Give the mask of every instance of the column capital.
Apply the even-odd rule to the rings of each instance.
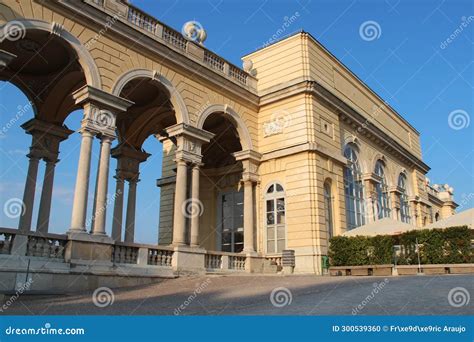
[[[246,151],[241,151],[233,153],[233,155],[237,161],[241,161],[243,168],[242,177],[242,181],[247,181],[258,182],[259,177],[258,174],[258,168],[262,155],[254,150],[244,150]]]
[[[46,160],[55,161],[57,160],[59,152],[59,144],[70,136],[69,135],[75,132],[63,126],[51,123],[34,118],[34,119],[29,120],[20,126],[25,130],[25,133],[32,135],[32,144],[30,149],[32,153]]]
[[[111,154],[113,158],[117,159],[117,168],[116,172],[125,179],[138,178],[139,174],[139,164],[147,160],[150,154],[144,151],[140,151],[129,145],[120,144],[111,150]]]
[[[133,103],[133,102],[91,86],[86,85],[75,91],[72,95],[76,105],[82,105],[84,109],[84,117],[81,123],[82,127],[95,133],[105,135],[111,137],[115,137],[116,117],[119,113],[126,111]]]
[[[202,145],[209,142],[214,137],[213,133],[186,124],[180,123],[167,128],[164,134],[157,138],[161,141],[168,139],[172,140],[177,147],[176,150],[176,159],[183,159],[191,163],[200,163],[202,159],[201,151]]]

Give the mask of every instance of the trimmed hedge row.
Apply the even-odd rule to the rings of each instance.
[[[418,240],[421,264],[439,264],[474,263],[474,254],[471,245],[472,231],[465,226],[442,229],[408,231],[398,236],[384,236],[380,235],[372,237],[360,236],[351,237],[339,236],[334,237],[330,240],[329,255],[331,266],[352,266],[386,264],[394,263],[395,252],[393,247],[398,244],[400,248],[397,253],[397,264],[414,265],[418,264],[418,255],[416,251],[416,240]]]

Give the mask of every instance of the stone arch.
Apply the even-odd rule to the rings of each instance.
[[[384,154],[380,153],[381,152],[376,152],[373,157],[371,161],[370,166],[372,167],[372,171],[370,172],[374,172],[377,161],[381,161],[384,167],[384,173],[386,181],[388,186],[394,185],[394,181],[392,169],[392,165],[391,164]]]
[[[235,126],[239,135],[240,141],[242,146],[242,150],[253,150],[253,144],[248,130],[245,124],[242,119],[235,110],[226,104],[225,105],[219,104],[214,104],[206,108],[199,116],[196,124],[197,128],[203,129],[204,124],[207,118],[212,114],[218,112],[224,113],[225,117],[229,119]]]
[[[119,77],[112,88],[112,94],[118,96],[119,96],[122,90],[127,83],[132,80],[136,78],[148,78],[156,81],[161,84],[166,88],[170,95],[170,100],[175,112],[177,123],[189,124],[189,115],[185,104],[177,89],[174,86],[167,78],[155,71],[150,70],[146,69],[134,69],[126,72]]]
[[[56,35],[61,38],[76,52],[79,63],[82,67],[87,84],[96,88],[101,89],[102,87],[100,76],[98,69],[93,58],[85,46],[73,35],[56,22],[50,23],[44,21],[33,19],[15,19],[15,20],[5,23],[5,25],[14,22],[18,25],[23,27],[26,30],[36,30],[45,31]],[[0,30],[0,41],[6,39],[5,34],[6,30]]]

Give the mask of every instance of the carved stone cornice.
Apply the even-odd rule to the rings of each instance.
[[[402,161],[415,167],[426,173],[430,170],[430,167],[419,158],[393,138],[383,131],[373,121],[373,119],[362,114],[337,96],[333,92],[317,82],[300,79],[296,82],[290,82],[287,87],[277,89],[273,92],[263,95],[259,104],[265,105],[293,96],[306,93],[317,97],[321,102],[330,107],[346,122],[358,130],[358,134],[363,135],[372,140],[386,151]]]

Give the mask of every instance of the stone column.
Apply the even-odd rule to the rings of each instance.
[[[118,174],[115,176],[116,180],[116,188],[114,206],[113,216],[112,235],[112,239],[115,241],[122,241],[122,227],[123,205],[124,183],[124,179]]]
[[[70,232],[86,232],[85,224],[86,220],[87,204],[88,191],[89,187],[90,166],[92,145],[94,134],[84,128],[81,132],[82,138],[77,175],[72,212],[72,215]]]
[[[109,174],[109,169],[110,155],[111,145],[113,138],[108,136],[101,136],[101,146],[99,166],[97,181],[97,190],[95,202],[95,212],[93,213],[94,221],[92,232],[95,235],[106,235],[105,228],[106,217],[107,201],[108,178]]]
[[[43,185],[40,203],[38,216],[37,227],[37,231],[44,233],[48,233],[50,214],[53,188],[55,167],[57,160],[52,161],[47,159],[46,164]]]
[[[40,158],[30,153],[28,156],[29,158],[29,165],[28,169],[27,178],[25,184],[23,199],[22,213],[20,217],[19,224],[19,230],[22,232],[29,232],[31,229],[31,224],[34,202],[36,184],[38,169],[39,159]]]
[[[173,236],[173,245],[178,246],[182,245],[186,245],[186,239],[185,235],[186,231],[185,226],[186,220],[183,211],[183,206],[185,202],[186,198],[187,178],[187,163],[183,160],[176,160],[177,167],[176,182],[174,209]]]
[[[202,205],[199,199],[199,195],[200,187],[199,183],[200,179],[200,164],[194,164],[192,168],[192,184],[191,195],[193,203],[192,202],[191,225],[191,236],[190,243],[192,247],[199,247],[199,221],[201,213],[200,211]]]
[[[126,223],[125,232],[125,242],[134,242],[135,220],[136,196],[136,187],[139,180],[136,178],[128,180],[129,185],[129,189],[127,203]]]
[[[244,252],[249,253],[255,252],[254,245],[254,217],[253,194],[253,181],[247,180],[242,183],[244,183]]]

